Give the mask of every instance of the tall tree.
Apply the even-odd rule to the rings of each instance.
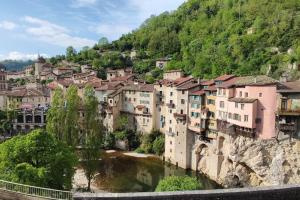
[[[65,104],[63,95],[63,91],[59,88],[57,88],[54,92],[52,100],[51,106],[47,113],[47,122],[46,129],[48,133],[52,135],[56,138],[60,140],[64,139],[63,138],[63,136],[65,121]]]
[[[66,143],[71,146],[75,147],[78,143],[78,135],[79,129],[78,125],[79,117],[79,112],[78,112],[80,105],[80,98],[78,95],[78,90],[77,86],[73,85],[71,85],[67,90],[65,100],[66,98],[65,105],[65,117],[64,121],[65,125],[63,126],[64,128],[63,138]]]
[[[96,172],[97,167],[97,163],[100,156],[100,150],[102,142],[102,137],[103,125],[100,119],[98,109],[98,102],[92,87],[88,85],[84,88],[83,106],[84,110],[83,129],[84,136],[83,145],[84,147],[82,151],[82,158],[84,161],[84,165],[85,174],[88,180],[88,191],[90,191],[91,180],[93,179]]]
[[[75,49],[71,46],[69,46],[68,48],[67,46],[66,53],[66,58],[68,61],[72,61],[76,55],[77,53]]]
[[[99,39],[98,44],[99,46],[103,46],[109,44],[109,42],[107,38],[105,37],[103,37]]]

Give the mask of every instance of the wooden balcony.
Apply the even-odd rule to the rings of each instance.
[[[290,109],[280,108],[282,109],[278,109],[277,112],[278,115],[287,116],[300,116],[300,109]]]

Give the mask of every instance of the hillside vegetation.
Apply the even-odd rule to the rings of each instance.
[[[66,56],[69,60],[91,64],[100,71],[109,66],[133,66],[137,73],[144,74],[151,71],[152,77],[157,78],[159,74],[154,66],[154,59],[169,56],[172,60],[169,64],[168,69],[183,69],[185,73],[204,78],[212,78],[224,73],[230,73],[241,75],[269,74],[277,78],[287,67],[289,63],[300,63],[300,0],[190,0],[180,6],[176,11],[163,13],[158,16],[152,16],[143,23],[137,30],[122,36],[119,40],[109,43],[103,39],[91,49],[85,48],[78,53],[74,52],[73,56]],[[132,48],[137,51],[137,59],[132,62],[127,57]]]

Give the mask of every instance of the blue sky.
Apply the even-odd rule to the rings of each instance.
[[[91,46],[98,41],[98,39],[104,36],[111,40],[118,39],[123,33],[127,33],[136,28],[146,19],[153,14],[157,15],[165,11],[169,11],[174,10],[186,0],[11,0],[7,1],[2,1],[0,5],[1,10],[0,15],[0,60],[7,59],[34,59],[38,53],[45,56],[51,56],[64,53],[67,46],[71,45],[80,50],[84,46]]]

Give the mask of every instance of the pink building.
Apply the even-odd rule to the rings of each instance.
[[[266,76],[248,76],[246,77],[241,77],[232,79],[217,86],[218,88],[216,103],[217,116],[218,122],[218,129],[223,132],[233,134],[240,134],[252,137],[256,137],[264,139],[269,139],[276,136],[275,125],[276,101],[276,86],[277,82],[273,79]]]

